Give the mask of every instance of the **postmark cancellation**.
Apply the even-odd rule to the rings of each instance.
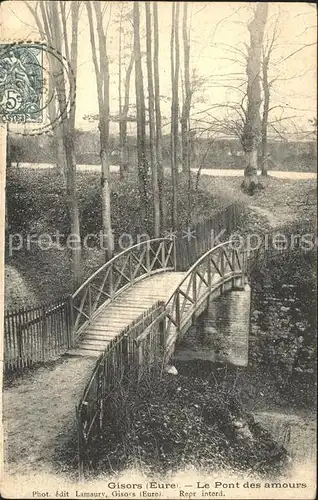
[[[0,44],[0,114],[2,122],[17,123],[26,123],[30,122],[41,123],[43,119],[43,51],[40,46],[21,44]]]
[[[66,58],[54,48],[42,42],[22,41],[21,42],[5,43],[0,43],[0,126],[8,126],[12,134],[37,135],[51,132],[53,128],[59,125],[68,118],[70,110],[74,106],[76,90],[74,72]]]

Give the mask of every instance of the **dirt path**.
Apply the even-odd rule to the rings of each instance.
[[[312,179],[316,179],[318,173],[314,172],[290,171],[285,171],[269,170],[268,175],[272,177],[283,179],[303,180]],[[243,177],[244,173],[244,169],[218,168],[202,168],[200,174],[213,177]],[[51,164],[29,163],[20,163],[18,168],[41,169],[49,169],[54,168],[55,165]],[[100,172],[100,164],[77,164],[77,170],[83,172],[88,171],[90,172],[95,171]],[[110,172],[119,172],[119,165],[110,165]],[[194,174],[198,171],[198,168],[190,168]],[[165,167],[165,172],[170,173],[170,168]]]
[[[52,367],[42,367],[21,379],[14,385],[4,390],[3,401],[4,425],[5,471],[9,474],[32,475],[38,472],[53,472],[54,455],[67,439],[74,428],[75,409],[96,363],[96,358],[64,357]]]
[[[280,226],[284,221],[282,221],[282,217],[277,217],[271,210],[261,207],[253,205],[249,205],[249,208],[257,214],[266,219],[269,225],[273,228]]]
[[[48,473],[56,472],[55,458],[58,451],[63,445],[74,428],[75,408],[96,363],[96,358],[69,358],[65,357],[52,367],[42,367],[22,379],[16,384],[4,390],[3,401],[4,424],[5,469],[12,474],[32,476],[42,471]],[[269,409],[265,412],[257,412],[257,418],[276,435],[278,439],[285,439],[289,440],[288,446],[297,460],[301,460],[304,454],[315,455],[315,418],[300,417],[293,413],[278,413]],[[255,205],[261,201],[255,199],[250,207],[256,217],[266,219],[269,225],[274,228],[282,224],[282,211],[278,205],[273,209]]]
[[[303,411],[301,415],[295,412],[267,410],[268,411],[258,411],[254,413],[255,420],[270,430],[275,438],[280,444],[284,445],[295,463],[314,463],[316,458],[316,419],[314,414]]]

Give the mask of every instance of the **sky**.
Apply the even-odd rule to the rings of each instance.
[[[189,2],[189,8],[191,51],[191,71],[204,80],[204,84],[194,95],[192,113],[193,118],[201,117],[204,109],[213,107],[213,116],[223,117],[230,111],[223,105],[238,102],[243,90],[237,90],[238,85],[244,90],[245,75],[244,56],[249,38],[247,26],[253,12],[253,2]],[[270,37],[276,22],[279,34],[273,55],[270,71],[270,76],[277,79],[272,88],[272,107],[276,107],[271,113],[272,120],[293,134],[297,128],[308,129],[308,120],[316,116],[316,10],[310,4],[297,2],[287,3],[274,2],[269,4],[267,31]],[[98,108],[94,68],[92,60],[86,9],[83,2],[80,13],[76,122],[77,127],[86,130],[97,128],[97,124],[89,122],[83,118],[86,114],[97,113]],[[27,39],[40,40],[34,21],[24,2],[8,1],[1,4],[1,38],[19,40]],[[166,97],[170,95],[170,50],[171,4],[167,2],[158,2],[159,20],[160,52],[159,57],[162,113],[168,123],[170,112],[170,102]],[[105,24],[111,19],[109,23],[107,49],[110,60],[110,81],[111,113],[118,113],[118,25],[114,20],[118,11],[118,2],[109,2],[104,19]],[[131,35],[129,25],[125,25],[124,36],[127,42]],[[131,102],[134,102],[134,79],[132,75],[131,84]],[[142,23],[144,23],[144,2],[140,2],[141,6]],[[117,130],[118,125],[112,124],[112,131]],[[145,36],[141,41],[145,51]],[[294,118],[290,120],[281,119],[289,116]],[[128,10],[132,2],[126,2]],[[144,65],[144,78],[146,78],[146,69]]]

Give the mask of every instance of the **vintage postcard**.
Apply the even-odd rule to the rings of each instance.
[[[317,105],[316,94],[317,4],[305,2],[190,2],[12,0],[0,4],[1,317],[1,497],[25,499],[313,499],[316,495],[316,221]]]

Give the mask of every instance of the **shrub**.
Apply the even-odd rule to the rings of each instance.
[[[58,230],[64,234],[69,234],[69,218],[66,189],[63,177],[56,169],[46,170],[38,170],[15,168],[8,169],[7,180],[7,203],[9,227],[9,232],[52,232]],[[124,181],[120,180],[117,175],[113,175],[111,199],[112,221],[114,232],[117,237],[124,232],[131,234],[137,234],[143,232],[145,225],[151,237],[153,233],[153,210],[151,200],[151,191],[149,195],[149,203],[145,221],[141,221],[140,216],[139,195],[137,178],[134,174]],[[100,177],[98,172],[86,172],[77,174],[77,187],[82,234],[97,233],[102,229],[101,210]],[[213,212],[229,203],[226,196],[219,194],[213,197],[202,189],[192,193],[192,223],[211,218]],[[181,175],[179,186],[178,213],[180,227],[186,227],[188,223],[187,215],[188,211],[187,180]],[[170,180],[166,179],[164,189],[167,214],[166,229],[171,228],[171,202],[172,196]]]
[[[69,221],[65,184],[62,175],[58,173],[55,169],[39,171],[30,169],[10,168],[7,173],[6,188],[6,198],[8,214],[8,225],[9,232],[33,233],[50,232],[58,229],[63,233],[68,233]]]
[[[161,380],[151,375],[137,386],[130,384],[106,399],[104,407],[108,409],[108,416],[101,433],[92,444],[95,455],[90,463],[96,473],[110,469],[117,471],[131,464],[137,464],[144,470],[157,474],[164,474],[178,471],[190,465],[211,471],[229,467],[235,471],[247,471],[267,474],[280,470],[287,456],[286,450],[276,444],[272,437],[255,422],[252,416],[244,411],[236,393],[201,378],[179,375],[175,378],[165,374]],[[237,431],[238,427],[245,429],[245,437]]]
[[[251,353],[251,358],[255,367],[260,366],[270,371],[274,376],[277,386],[283,397],[304,404],[312,405],[314,401],[316,378],[315,374],[316,354],[316,254],[314,250],[306,251],[295,249],[280,255],[273,255],[269,258],[259,262],[252,272],[253,306],[254,311],[253,322],[253,331],[256,336]]]

